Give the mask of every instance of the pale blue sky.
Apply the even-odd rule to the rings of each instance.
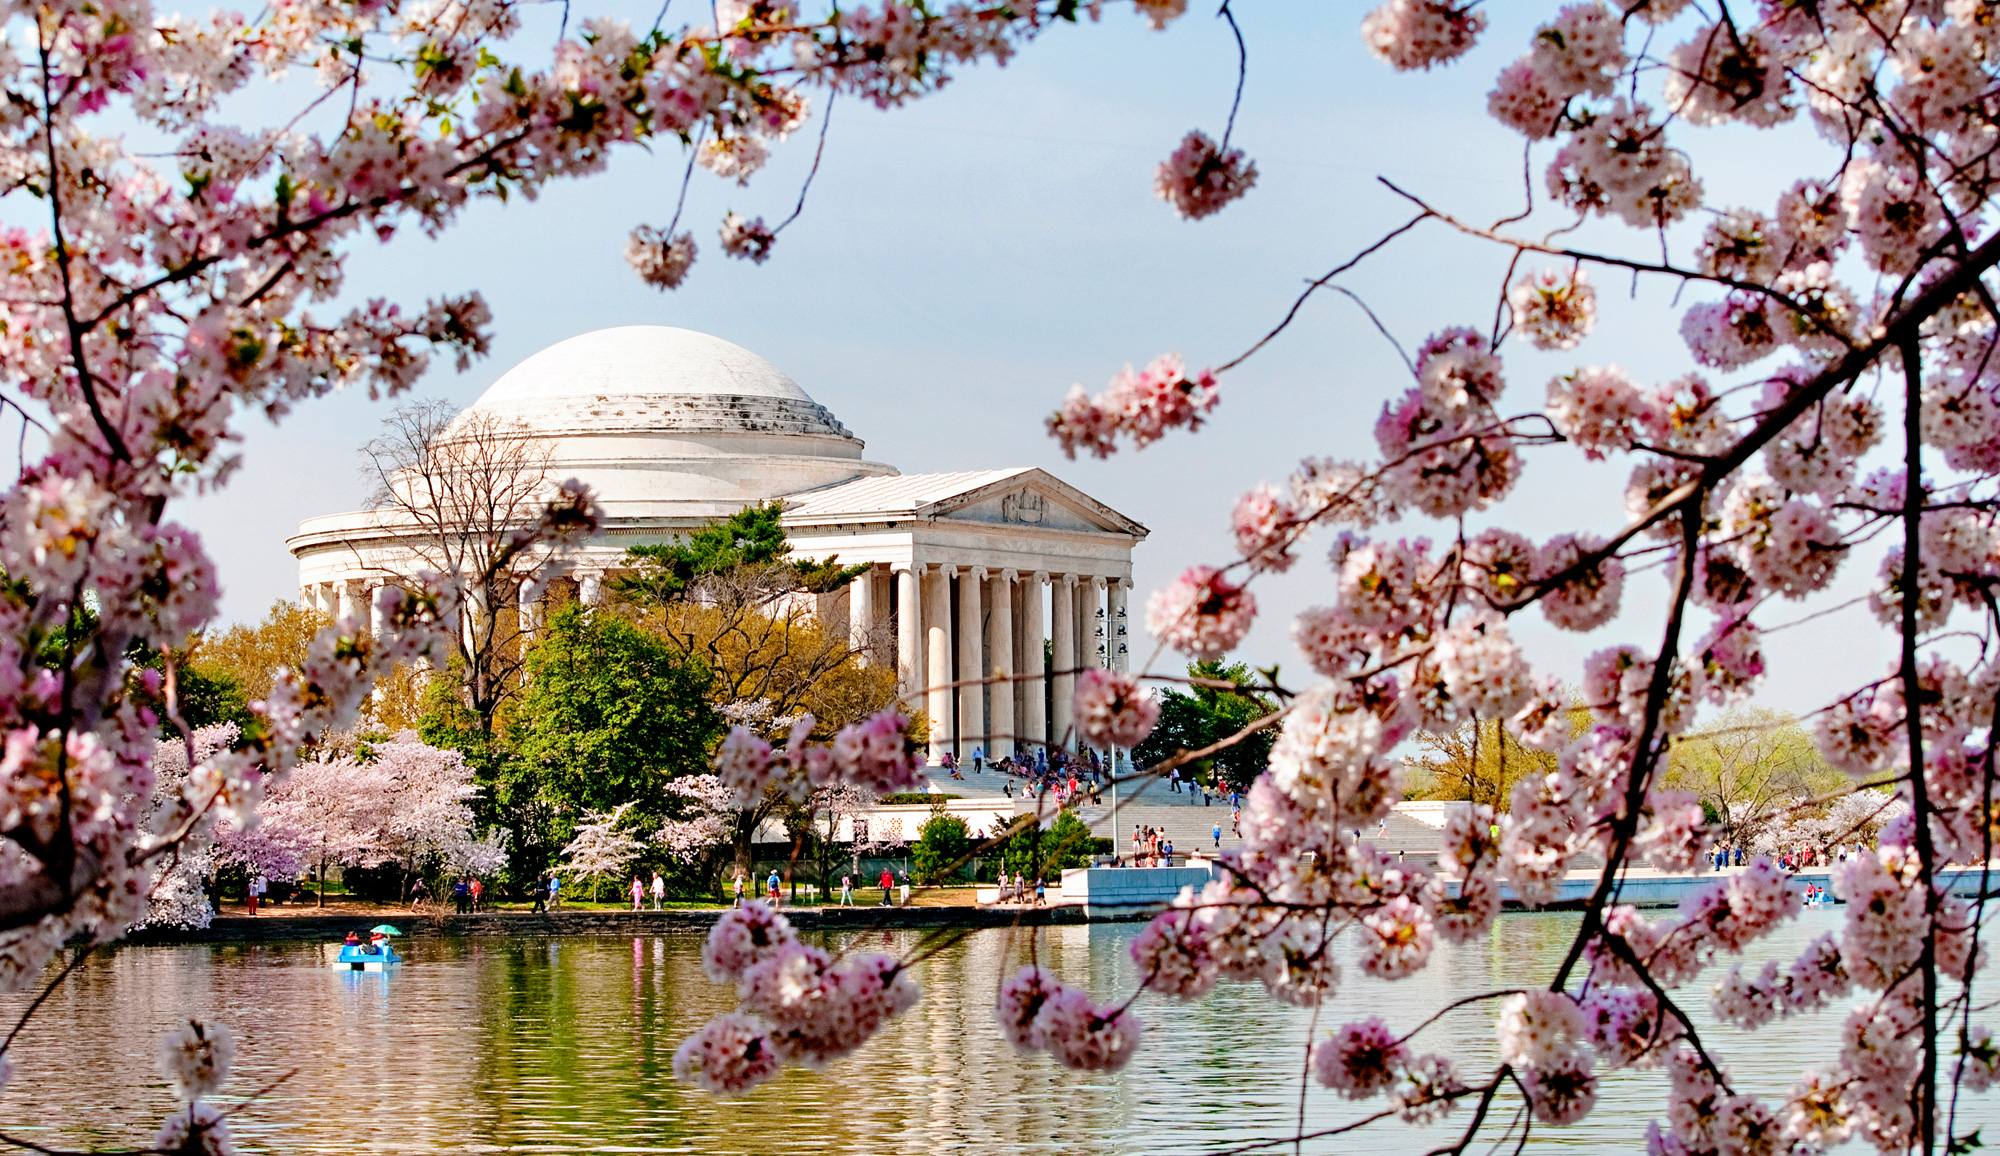
[[[1361,4],[1241,4],[1252,68],[1235,139],[1257,159],[1261,181],[1247,198],[1205,222],[1183,223],[1151,195],[1152,169],[1190,127],[1220,134],[1234,81],[1235,51],[1225,26],[1204,9],[1158,35],[1121,4],[1099,24],[1055,27],[1006,68],[966,70],[943,94],[891,112],[842,101],[808,208],[762,267],[722,258],[713,228],[727,209],[781,220],[796,197],[818,124],[787,143],[747,190],[698,172],[685,213],[703,253],[684,287],[664,296],[639,284],[619,256],[628,229],[669,218],[684,158],[674,147],[619,156],[608,174],[522,204],[482,206],[442,241],[410,236],[354,256],[349,296],[408,300],[478,288],[494,311],[495,354],[463,375],[436,368],[418,392],[467,404],[511,364],[560,339],[607,325],[661,322],[711,332],[765,355],[868,442],[868,456],[911,472],[1040,465],[1151,527],[1136,556],[1138,599],[1193,562],[1231,557],[1226,518],[1237,494],[1261,479],[1281,480],[1304,454],[1368,455],[1380,406],[1407,385],[1401,362],[1350,303],[1327,294],[1308,305],[1293,328],[1224,382],[1224,400],[1209,428],[1104,462],[1063,460],[1041,422],[1073,380],[1098,390],[1120,365],[1177,349],[1194,365],[1226,362],[1272,326],[1302,286],[1409,215],[1376,174],[1484,222],[1517,211],[1521,196],[1521,141],[1484,116],[1484,93],[1532,30],[1502,5],[1482,47],[1449,71],[1400,76],[1366,56],[1357,33]],[[388,406],[353,394],[313,403],[276,430],[257,419],[245,426],[246,467],[224,493],[180,506],[222,564],[226,619],[255,619],[274,598],[296,596],[296,567],[282,543],[303,517],[354,508],[363,495],[356,453]],[[1367,298],[1407,347],[1447,324],[1489,325],[1504,253],[1428,225],[1341,281]],[[1568,356],[1506,348],[1514,406],[1538,404],[1549,375],[1579,364],[1616,362],[1653,381],[1694,368],[1676,334],[1671,285],[1603,284],[1600,333]],[[1536,537],[1621,523],[1624,464],[1589,464],[1564,449],[1534,452],[1504,521]],[[1769,705],[1809,710],[1842,683],[1877,672],[1889,653],[1857,610],[1773,638]],[[1807,131],[1700,133],[1695,159],[1712,203],[1768,205],[1797,174],[1832,165]],[[1661,581],[1649,574],[1628,583],[1628,613],[1611,629],[1583,640],[1525,621],[1518,631],[1537,662],[1572,680],[1584,653],[1615,641],[1654,641]],[[1307,676],[1289,640],[1289,617],[1326,585],[1318,546],[1293,573],[1258,590],[1266,611],[1244,655]],[[1874,568],[1873,558],[1850,561],[1836,598],[1851,597]],[[1590,227],[1584,240],[1642,248],[1629,232]],[[553,30],[532,27],[517,47],[547,43]],[[1381,533],[1436,533],[1411,523]]]

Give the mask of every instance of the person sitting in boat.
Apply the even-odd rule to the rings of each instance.
[[[386,944],[386,937],[380,933],[372,933],[369,943],[365,949],[366,953],[372,955],[384,955]]]
[[[346,934],[344,945],[351,947],[359,946],[360,940],[357,933],[351,931]]]

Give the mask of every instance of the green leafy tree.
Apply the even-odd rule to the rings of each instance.
[[[523,843],[516,851],[538,871],[554,849],[570,842],[579,816],[634,804],[633,817],[650,830],[663,812],[665,785],[671,778],[703,772],[720,730],[719,718],[707,703],[709,673],[701,661],[681,656],[661,640],[613,615],[571,603],[550,615],[545,636],[527,657],[528,678],[506,732],[507,755],[501,770],[504,817]]]
[[[1196,684],[1184,690],[1172,687],[1162,693],[1160,719],[1153,733],[1132,753],[1140,765],[1152,766],[1181,752],[1203,749],[1231,736],[1278,709],[1270,697],[1251,691]],[[1206,783],[1246,789],[1265,768],[1276,736],[1276,728],[1267,728],[1193,765]],[[1239,687],[1252,686],[1258,679],[1246,664],[1224,664],[1215,660],[1200,660],[1187,667],[1190,678],[1231,683]]]
[[[747,568],[755,570],[786,569],[791,588],[820,592],[833,590],[851,580],[864,567],[841,567],[835,557],[822,562],[791,558],[791,545],[781,523],[782,502],[751,506],[694,530],[687,538],[663,544],[628,547],[627,559],[634,564],[630,572],[613,579],[612,586],[619,594],[643,606],[661,607],[682,599],[701,578]]]
[[[1015,874],[1025,873],[1030,879],[1057,879],[1061,870],[1088,866],[1098,843],[1088,826],[1071,811],[1062,811],[1046,831],[1033,826],[1014,834],[1006,842],[1002,855],[1003,869]]]
[[[943,802],[933,806],[931,818],[920,828],[918,840],[911,847],[912,863],[918,882],[927,885],[943,884],[959,874],[973,845],[971,833],[964,819],[946,813]]]
[[[1672,747],[1662,785],[1696,794],[1716,834],[1736,845],[1750,846],[1764,829],[1784,825],[1792,808],[1841,788],[1848,780],[1825,762],[1811,736],[1788,713],[1742,706],[1679,738]]]

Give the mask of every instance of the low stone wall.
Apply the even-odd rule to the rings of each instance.
[[[1066,870],[1062,873],[1061,895],[1065,903],[1080,903],[1086,916],[1092,919],[1143,918],[1162,908],[1187,887],[1202,888],[1212,877],[1212,867],[1204,863],[1196,866],[1148,868],[1089,868]]]
[[[1740,869],[1729,868],[1722,871],[1691,875],[1668,875],[1632,872],[1619,884],[1616,902],[1639,907],[1676,907],[1690,894]],[[1576,874],[1560,883],[1556,900],[1537,908],[1543,910],[1582,909],[1597,886],[1598,876],[1594,873]],[[1953,895],[1974,896],[1979,893],[1983,873],[1980,867],[1942,869],[1937,875]],[[1791,889],[1802,892],[1810,883],[1830,892],[1832,871],[1826,867],[1797,872],[1789,877]],[[1501,891],[1504,906],[1511,909],[1524,908],[1511,889],[1503,884]],[[2000,871],[1995,871],[1994,883],[2000,883]],[[1449,887],[1456,893],[1456,883],[1449,883]]]
[[[725,908],[651,911],[560,911],[546,914],[509,912],[472,915],[433,915],[387,910],[368,915],[318,916],[220,916],[206,929],[142,928],[131,932],[123,942],[142,944],[242,942],[330,941],[387,921],[412,937],[475,937],[641,936],[680,932],[705,933]],[[1025,911],[984,910],[976,907],[860,907],[784,908],[784,913],[800,930],[868,930],[957,927],[974,928],[1085,922],[1084,913],[1078,908]]]

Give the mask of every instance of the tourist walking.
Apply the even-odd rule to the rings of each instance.
[[[1221,830],[1220,825],[1218,824],[1213,827],[1212,831],[1215,849],[1219,849]]]
[[[247,890],[247,906],[249,915],[254,916],[258,913],[259,900],[264,893],[267,885],[265,877],[261,873],[250,881]]]
[[[547,911],[547,881],[548,877],[547,873],[540,873],[536,878],[533,890],[533,901],[531,913],[542,913]]]
[[[767,880],[768,897],[774,905],[778,903],[781,883],[781,879],[777,869],[773,868]]]
[[[560,875],[552,873],[549,877],[548,891],[549,903],[549,911],[559,910],[561,890]]]
[[[885,867],[882,872],[879,882],[883,893],[882,905],[891,907],[892,903],[894,881],[891,872]]]
[[[973,766],[974,773],[983,773],[984,754],[983,747],[975,745],[971,755]]]
[[[632,878],[629,887],[632,903],[632,910],[637,911],[641,910],[644,891],[644,886],[639,875],[635,874]]]
[[[663,877],[656,871],[652,874],[651,889],[653,900],[653,910],[660,911],[666,888]]]
[[[460,915],[467,913],[468,899],[468,889],[466,880],[462,877],[453,881],[451,889],[455,913]]]
[[[471,908],[474,913],[478,913],[482,909],[483,891],[483,883],[481,879],[475,876],[470,881],[469,888],[471,903]]]
[[[743,904],[744,895],[746,884],[746,876],[740,867],[734,878],[734,906],[741,908]]]
[[[851,875],[843,874],[841,881],[841,906],[853,906],[852,884]]]

